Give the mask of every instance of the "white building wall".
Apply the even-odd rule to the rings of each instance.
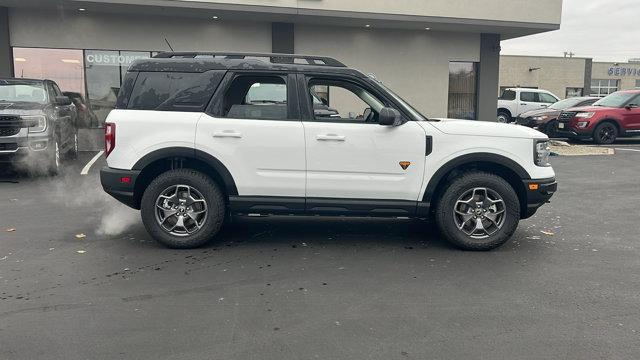
[[[229,21],[216,22],[209,19],[191,18],[176,18],[165,16],[151,16],[128,14],[62,12],[51,10],[38,10],[31,8],[11,8],[9,14],[10,38],[12,47],[38,47],[84,49],[143,50],[170,50],[165,42],[165,36],[176,51],[238,51],[271,52],[271,23],[250,21],[243,22]]]
[[[297,24],[295,28],[295,48],[298,53],[320,54],[337,58],[348,66],[366,73],[372,73],[386,85],[429,117],[443,117],[447,115],[448,95],[448,74],[450,61],[464,61],[479,62],[480,34],[473,34],[402,30],[387,30],[343,27],[339,28]]]

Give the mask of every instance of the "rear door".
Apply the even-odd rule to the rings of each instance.
[[[300,97],[303,119],[306,143],[307,171],[307,208],[312,211],[324,206],[329,209],[333,201],[339,210],[343,204],[363,199],[382,200],[407,200],[414,201],[418,199],[424,173],[426,140],[425,130],[414,121],[409,121],[399,126],[383,126],[378,124],[377,118],[380,108],[394,105],[379,92],[364,81],[346,76],[333,75],[299,75]],[[319,99],[323,106],[313,105]]]
[[[295,75],[276,72],[253,73],[249,72],[229,72],[222,81],[207,111],[199,120],[196,131],[195,148],[216,158],[224,164],[230,172],[236,184],[240,196],[296,197],[304,206],[305,186],[305,159],[304,130],[300,120],[295,83]]]

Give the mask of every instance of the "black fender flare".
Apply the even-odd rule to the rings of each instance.
[[[439,168],[429,181],[424,194],[423,199],[424,202],[430,203],[436,189],[442,180],[453,170],[458,167],[479,162],[486,163],[493,163],[507,168],[512,171],[523,180],[527,180],[531,179],[527,171],[519,164],[513,160],[501,155],[490,153],[471,153],[460,156],[449,161]]]
[[[205,163],[214,169],[220,176],[227,190],[228,195],[238,195],[237,187],[232,175],[225,165],[215,157],[203,151],[192,148],[182,147],[169,147],[153,151],[147,154],[137,161],[132,168],[132,170],[142,171],[147,166],[158,160],[169,158],[191,158],[199,160]]]

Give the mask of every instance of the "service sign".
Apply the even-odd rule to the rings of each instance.
[[[635,76],[640,77],[640,68],[634,67],[610,67],[608,71],[608,75],[611,76]]]

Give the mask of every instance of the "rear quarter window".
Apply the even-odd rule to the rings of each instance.
[[[202,73],[153,72],[140,72],[135,79],[128,101],[123,100],[122,108],[141,110],[175,111],[196,112],[203,111],[223,77],[225,71],[209,71]],[[121,93],[126,93],[128,84],[129,75],[126,76]]]
[[[504,90],[501,95],[499,99],[502,100],[515,100],[516,98],[516,92],[511,90]]]

